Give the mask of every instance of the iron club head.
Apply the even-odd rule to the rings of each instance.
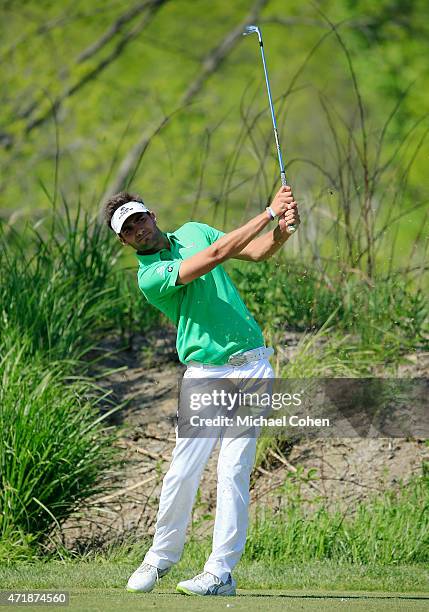
[[[244,36],[254,33],[257,33],[259,41],[260,42],[262,42],[262,37],[260,29],[257,26],[253,25],[249,25],[245,27],[245,31],[243,33]]]

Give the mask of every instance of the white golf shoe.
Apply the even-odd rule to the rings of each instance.
[[[144,562],[134,572],[129,579],[126,588],[127,591],[132,592],[150,592],[161,577],[163,577],[171,569],[169,568],[163,570]]]
[[[175,589],[182,594],[207,596],[211,595],[220,596],[232,596],[236,595],[236,583],[230,573],[226,582],[221,581],[219,578],[208,572],[204,572],[189,580],[180,582]]]

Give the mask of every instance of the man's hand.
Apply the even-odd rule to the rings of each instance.
[[[205,249],[181,262],[176,285],[184,285],[204,275],[223,262],[233,257],[253,261],[261,261],[270,257],[284,244],[291,234],[287,227],[292,224],[299,225],[299,217],[296,204],[290,187],[286,186],[281,188],[274,198],[271,207],[273,211],[279,218],[279,224],[274,230],[256,238],[260,231],[266,227],[270,222],[266,211],[262,212],[242,226],[223,236]]]
[[[271,205],[271,207],[275,213],[279,216],[278,226],[281,234],[290,234],[288,227],[291,225],[298,226],[300,222],[300,219],[296,203],[290,186],[282,186],[275,196]]]

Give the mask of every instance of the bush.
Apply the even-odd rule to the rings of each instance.
[[[61,362],[51,362],[48,366],[38,357],[28,361],[29,340],[21,337],[0,360],[0,440],[0,532],[2,540],[24,544],[26,540],[36,543],[43,541],[53,527],[69,516],[84,499],[107,488],[98,483],[99,474],[112,464],[115,456],[112,445],[113,435],[107,435],[102,426],[102,418],[96,404],[101,395],[94,384],[65,376]]]

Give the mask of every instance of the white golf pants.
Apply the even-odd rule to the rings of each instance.
[[[176,445],[173,452],[171,465],[163,480],[154,539],[151,547],[145,556],[144,561],[161,569],[165,569],[178,562],[181,556],[185,542],[186,531],[202,473],[213,450],[220,438],[220,449],[217,467],[217,501],[212,551],[203,569],[215,575],[223,581],[240,560],[245,545],[248,520],[249,488],[250,475],[253,467],[257,441],[256,437],[227,438],[220,434],[219,438],[178,438],[176,433]],[[184,374],[185,378],[231,378],[235,379],[258,378],[274,378],[274,372],[268,360],[264,359],[241,366],[223,366],[206,368],[196,365],[189,366]]]

